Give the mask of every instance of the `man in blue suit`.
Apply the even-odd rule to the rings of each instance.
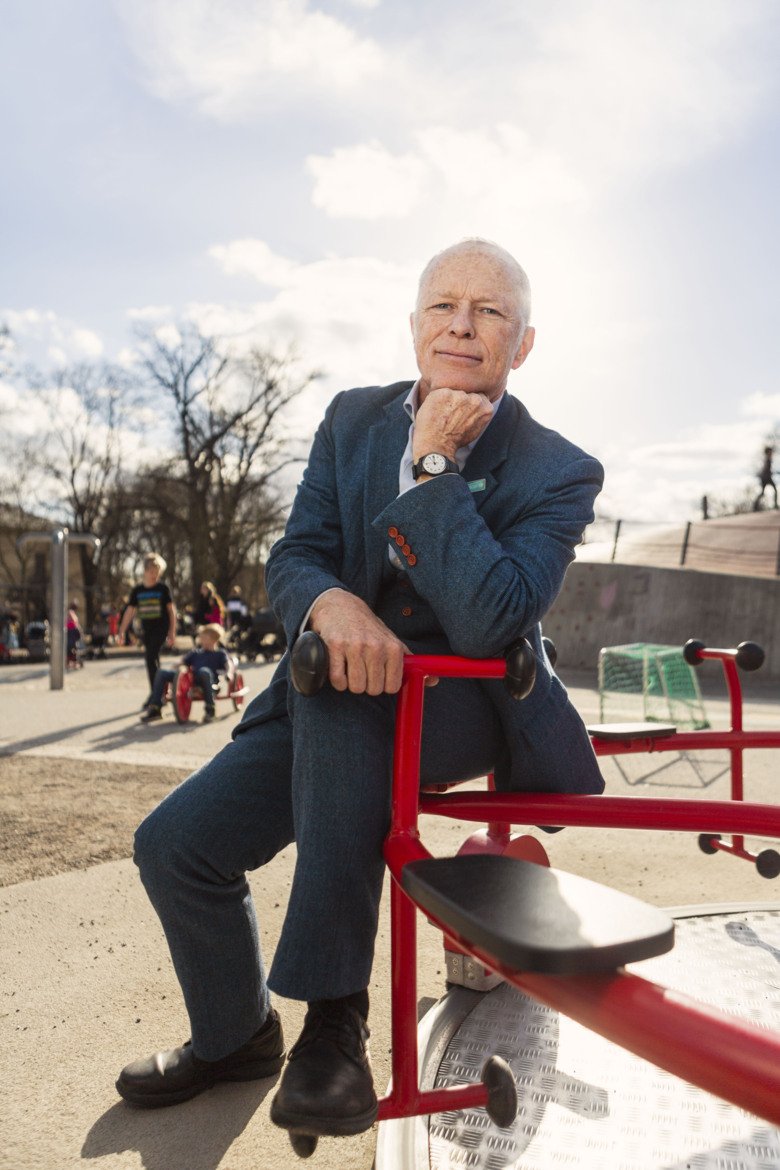
[[[533,345],[528,278],[508,252],[485,241],[471,239],[437,254],[423,272],[411,321],[419,380],[346,391],[332,401],[317,432],[284,536],[272,549],[267,566],[267,592],[292,644],[304,628],[314,629],[329,647],[329,686],[304,699],[288,684],[288,657],[282,660],[268,689],[250,704],[231,744],[166,799],[137,830],[135,855],[145,887],[162,921],[191,1021],[192,1042],[127,1066],[116,1085],[123,1098],[145,1106],[167,1105],[193,1096],[218,1081],[250,1079],[277,1073],[284,1061],[281,1025],[267,991],[309,1003],[303,1031],[290,1055],[270,1113],[277,1124],[314,1133],[351,1135],[371,1126],[378,1108],[366,1049],[369,981],[383,875],[382,843],[388,825],[393,725],[404,652],[425,651],[483,657],[499,655],[522,634],[529,639],[539,662],[532,696],[518,704],[498,681],[444,679],[427,694],[423,732],[422,777],[432,783],[480,776],[493,769],[498,788],[596,793],[604,787],[585,729],[543,652],[539,623],[559,590],[602,483],[601,465],[561,436],[539,425],[506,389],[507,376],[524,362]],[[260,957],[257,926],[245,872],[263,864],[293,840],[298,856],[285,921],[268,980]]]

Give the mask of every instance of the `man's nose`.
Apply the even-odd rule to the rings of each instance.
[[[450,326],[450,332],[459,337],[472,337],[474,334],[474,328],[473,311],[470,305],[460,305],[456,310]]]

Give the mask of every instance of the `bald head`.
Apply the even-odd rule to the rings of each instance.
[[[528,323],[530,312],[530,292],[527,277],[518,263],[507,251],[488,241],[473,239],[460,242],[435,255],[422,273],[415,310],[410,317],[418,369],[421,375],[419,396],[422,403],[430,391],[441,388],[483,394],[494,402],[504,391],[509,373],[522,364],[533,346],[534,330]]]
[[[417,306],[419,310],[422,295],[440,266],[451,259],[462,258],[467,262],[470,255],[487,259],[502,271],[509,283],[516,306],[517,314],[523,331],[529,325],[531,314],[531,292],[529,279],[523,268],[509,252],[497,244],[485,239],[475,237],[462,240],[444,249],[433,256],[422,271],[418,285]]]

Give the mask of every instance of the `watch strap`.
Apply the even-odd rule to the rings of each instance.
[[[435,477],[444,474],[452,473],[459,474],[460,468],[456,462],[443,455],[439,452],[429,452],[412,464],[412,474],[415,481],[423,474],[431,475]],[[437,455],[440,459],[444,461],[444,465],[440,470],[430,471],[423,466],[424,461],[432,454]]]

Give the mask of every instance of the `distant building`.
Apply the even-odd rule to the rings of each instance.
[[[47,538],[56,526],[52,522],[21,509],[0,503],[0,612],[12,612],[23,627],[28,622],[49,615],[51,575],[51,552]],[[68,569],[68,600],[77,599],[83,613],[85,608],[85,595],[78,546],[69,547]],[[42,543],[29,546],[22,555],[17,546],[17,540],[24,532],[39,532],[44,539]]]

